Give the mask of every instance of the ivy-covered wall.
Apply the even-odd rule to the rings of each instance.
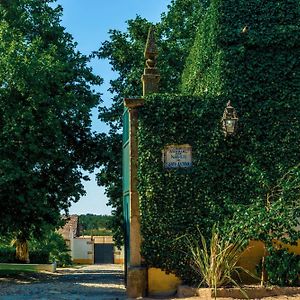
[[[289,108],[280,102],[272,106],[272,110],[267,106],[260,107],[259,118],[255,106],[246,114],[240,114],[240,127],[237,135],[232,138],[225,139],[221,129],[220,121],[228,97],[207,97],[161,94],[146,97],[145,106],[140,110],[139,147],[139,190],[141,205],[142,235],[144,238],[142,252],[148,266],[157,267],[174,272],[186,280],[190,281],[192,271],[186,260],[186,246],[183,239],[176,239],[186,233],[198,235],[197,226],[207,236],[214,223],[224,224],[233,216],[238,206],[249,204],[257,199],[264,199],[270,184],[288,169],[300,161],[300,105]],[[162,161],[162,149],[169,144],[188,144],[192,145],[193,167],[187,172],[164,169]]]
[[[299,1],[251,0],[213,0],[205,18],[201,23],[183,75],[182,95],[158,94],[146,97],[144,107],[140,110],[139,145],[139,190],[141,206],[142,234],[144,238],[142,250],[147,265],[174,272],[185,280],[190,282],[192,269],[187,264],[184,239],[177,239],[185,233],[197,234],[197,225],[206,236],[214,222],[225,225],[236,213],[251,204],[259,203],[258,208],[265,202],[266,195],[290,169],[300,164],[300,37],[299,22],[300,18]],[[167,144],[188,144],[192,145],[193,167],[186,173],[174,170],[168,171],[163,168],[161,151]],[[220,121],[226,104],[230,99],[237,110],[239,118],[239,129],[237,135],[231,138],[225,139],[221,129]],[[281,226],[279,214],[285,215],[283,204],[274,214],[274,226]],[[294,209],[289,215],[292,219],[299,216],[299,209]],[[260,216],[263,223],[265,214]]]
[[[279,1],[275,0],[213,0],[204,19],[199,26],[194,45],[187,60],[185,69],[182,78],[182,89],[183,93],[199,95],[222,95],[227,96],[242,109],[246,109],[255,102],[263,102],[267,100],[276,98],[287,102],[292,98],[299,98],[299,90],[300,20],[300,4],[298,0]]]
[[[270,183],[275,182],[282,171],[289,166],[295,165],[299,162],[296,150],[284,151],[288,147],[297,144],[298,137],[292,127],[294,122],[298,123],[297,116],[300,99],[300,2],[296,0],[279,1],[275,0],[213,0],[204,19],[200,24],[194,45],[187,60],[186,66],[182,78],[182,93],[210,97],[210,102],[216,102],[215,96],[220,96],[231,101],[241,117],[241,126],[247,126],[251,132],[249,137],[242,136],[242,139],[249,138],[249,147],[254,147],[247,159],[252,161],[254,167],[263,170],[265,166],[273,170],[264,179]],[[278,150],[275,161],[282,162],[280,167],[273,164],[274,158],[271,148],[264,145],[267,141],[276,141]],[[287,152],[291,152],[286,160]]]

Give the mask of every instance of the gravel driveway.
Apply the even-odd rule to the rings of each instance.
[[[9,278],[11,277],[0,278],[0,300],[33,300],[37,299],[42,300],[83,300],[87,299],[91,300],[95,299],[100,300],[120,300],[127,299],[125,291],[123,266],[119,265],[91,265],[89,266],[82,266],[75,268],[59,268],[56,273],[43,273],[21,276],[17,278]],[[286,296],[264,298],[264,300],[300,300],[300,295]],[[181,298],[180,300],[200,300],[196,297],[190,298]],[[233,298],[218,298],[218,300],[233,300]],[[179,300],[178,298],[170,298],[167,300]],[[144,298],[144,300],[153,300],[149,298]]]
[[[124,277],[123,270],[123,266],[119,265],[91,265],[74,268],[58,269],[56,274],[41,274],[31,277],[26,276],[15,279],[7,278],[0,278],[0,299],[11,300],[31,300],[35,299],[44,300],[48,299],[63,300],[101,299],[114,300],[126,299],[125,288],[123,282]]]

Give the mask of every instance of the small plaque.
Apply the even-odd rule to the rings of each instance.
[[[184,168],[188,168],[192,167],[192,148],[191,146],[187,144],[182,144],[184,145],[171,145],[165,146],[164,150],[163,151],[163,160],[164,168],[169,169]]]

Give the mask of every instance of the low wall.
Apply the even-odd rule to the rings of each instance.
[[[300,298],[297,297],[300,293],[300,287],[262,287],[258,286],[254,287],[244,287],[243,292],[238,288],[217,288],[216,295],[213,289],[207,288],[195,288],[187,286],[182,285],[178,286],[177,295],[178,298],[182,298],[197,297],[197,299],[202,300],[200,299],[206,300],[218,298],[227,299],[225,298],[236,299],[245,299],[245,293],[248,297],[248,299],[261,299],[266,297],[270,298],[271,297],[285,296],[288,300],[287,296],[295,297],[295,300]]]
[[[177,287],[181,284],[181,280],[173,274],[168,274],[160,269],[156,268],[149,268],[148,271],[148,292],[149,296],[168,296],[175,295],[177,290]]]
[[[56,270],[56,263],[48,264],[24,264],[4,263],[0,263],[0,270],[14,270],[19,271],[17,270],[24,271],[42,271],[55,272]]]

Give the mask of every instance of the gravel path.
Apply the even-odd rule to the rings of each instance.
[[[90,299],[107,300],[126,299],[125,288],[123,282],[123,266],[119,265],[92,265],[76,268],[58,269],[57,273],[53,274],[46,273],[30,277],[26,276],[15,279],[7,278],[0,278],[0,299],[9,300],[32,300],[36,299],[43,300],[53,299],[58,300],[79,300]]]
[[[100,300],[123,300],[127,299],[125,291],[123,266],[119,265],[91,265],[87,266],[82,266],[75,268],[59,268],[56,273],[42,273],[20,276],[16,278],[4,277],[0,278],[0,300],[33,300],[37,299],[42,300],[91,300],[95,299]],[[300,300],[300,295],[292,296],[268,297],[263,300]],[[167,300],[200,300],[197,297],[176,299],[174,297]],[[219,300],[233,300],[233,298],[216,298]],[[153,300],[150,298],[144,298],[144,300]]]

